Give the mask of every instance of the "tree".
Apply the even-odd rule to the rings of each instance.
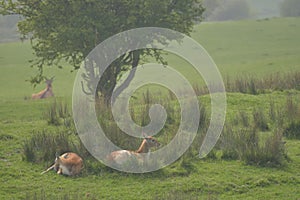
[[[295,17],[300,16],[300,1],[298,0],[286,0],[281,4],[280,9],[281,16],[286,17]]]
[[[32,83],[38,83],[42,81],[43,77],[43,67],[48,66],[59,65],[61,60],[65,60],[72,65],[74,69],[78,69],[81,63],[91,50],[97,45],[109,37],[117,33],[134,28],[151,26],[169,28],[187,34],[191,32],[195,21],[200,21],[203,11],[203,9],[199,0],[151,0],[145,1],[129,0],[44,0],[2,0],[1,5],[3,13],[10,14],[19,14],[23,16],[24,20],[19,23],[18,27],[24,39],[29,38],[36,56],[32,65],[38,67],[39,73],[31,79]],[[119,77],[126,71],[132,69],[136,69],[142,57],[146,55],[154,56],[159,61],[163,62],[160,52],[157,50],[137,50],[128,53],[115,60],[104,73],[97,87],[100,93],[108,101]],[[84,77],[88,80],[92,80],[95,78],[92,71]],[[134,75],[135,70],[131,70],[131,74],[124,82],[125,86]]]

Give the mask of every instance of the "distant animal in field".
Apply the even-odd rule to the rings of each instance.
[[[52,79],[47,79],[47,77],[45,82],[46,84],[46,88],[38,93],[34,94],[32,94],[32,99],[40,99],[52,97],[54,96],[54,94],[52,90],[52,83],[54,79],[54,77],[50,78]]]
[[[71,152],[66,152],[68,153],[65,153],[60,156],[56,155],[55,163],[50,167],[46,170],[41,173],[42,174],[43,174],[53,169],[58,173],[56,174],[61,174],[71,176],[78,175],[81,171],[83,168],[83,160],[80,156],[75,153]]]
[[[160,145],[160,143],[154,138],[150,136],[148,136],[144,138],[140,146],[137,151],[124,150],[120,150],[112,152],[107,156],[107,160],[113,164],[121,165],[126,162],[132,159],[136,159],[141,163],[145,160],[147,155],[149,156],[150,152],[150,149],[153,147],[159,147]],[[144,154],[142,153],[146,153],[146,155]]]

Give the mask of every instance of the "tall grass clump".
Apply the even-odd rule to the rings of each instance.
[[[39,190],[41,191],[35,192],[37,191],[33,192],[29,193],[30,192],[26,192],[26,195],[21,199],[30,200],[47,200],[52,199],[69,200],[76,200],[89,199],[94,200],[97,198],[93,195],[84,195],[79,192],[68,192],[62,191],[59,193],[46,193],[44,189]]]
[[[277,114],[275,104],[276,103],[272,100],[270,100],[269,105],[269,117],[271,120],[271,121],[275,122],[277,118]]]
[[[275,123],[275,127],[280,128],[282,129],[286,120],[286,112],[284,106],[283,106],[276,104],[275,103],[273,100],[270,100],[269,107],[269,115],[268,115],[270,120],[274,125]]]
[[[270,135],[262,137],[258,131],[256,127],[250,128],[235,128],[230,125],[226,125],[223,131],[220,139],[218,143],[216,148],[221,151],[221,158],[227,160],[241,160],[250,165],[266,166],[271,167],[276,167],[283,166],[287,157],[284,144],[282,137],[282,133],[280,131],[276,131]]]
[[[138,148],[142,139],[140,138],[133,137],[125,133],[119,128],[120,124],[117,124],[118,119],[114,119],[114,117],[124,117],[121,112],[119,116],[113,116],[111,106],[107,104],[105,100],[100,98],[96,100],[96,109],[99,123],[105,134],[107,138],[120,148],[125,149],[134,150]],[[135,102],[138,102],[133,106],[129,106],[129,111],[131,115],[132,120],[137,124],[141,126],[144,126],[148,124],[150,120],[148,113],[149,113],[149,109],[153,101],[151,93],[147,92],[142,95],[140,99],[135,98]],[[123,124],[123,126],[129,126],[129,124]],[[143,133],[140,133],[140,137],[143,137]],[[128,105],[123,105],[126,106]]]
[[[56,152],[61,154],[62,153],[69,151],[76,151],[76,147],[75,143],[71,140],[70,139],[70,135],[66,133],[63,131],[59,131],[58,133],[46,131],[47,130],[43,130],[43,131],[36,132],[32,132],[33,136],[29,139],[25,140],[24,144],[23,145],[23,157],[26,161],[38,163],[52,161],[55,157]]]
[[[266,117],[264,113],[262,108],[259,108],[255,107],[252,114],[253,114],[253,118],[254,126],[262,131],[266,131],[269,130],[268,122]]]
[[[73,125],[73,121],[71,112],[69,110],[69,105],[68,107],[67,103],[61,102],[63,101],[58,102],[55,100],[54,100],[43,113],[43,118],[47,121],[49,125],[60,126],[58,125],[63,125],[67,127],[72,127]]]
[[[60,121],[57,110],[57,103],[55,99],[49,106],[45,112],[44,110],[43,117],[46,121],[47,119],[47,121],[49,125],[53,125],[57,126],[60,125]]]
[[[293,99],[292,95],[288,95],[286,100],[285,107],[285,114],[287,123],[286,124],[284,127],[284,131],[283,132],[284,136],[290,139],[300,139],[300,113],[299,104]]]
[[[286,106],[285,104],[286,110],[286,115],[288,120],[291,121],[292,121],[296,120],[300,112],[299,113],[299,108],[297,103],[294,100],[292,96],[293,95],[288,95],[286,101]]]
[[[238,125],[242,125],[244,127],[248,127],[250,124],[250,122],[247,112],[243,111],[238,111],[237,115],[235,116],[234,121],[233,123],[238,126]]]
[[[43,130],[44,131],[33,132],[32,137],[24,141],[23,146],[23,160],[29,162],[45,164],[45,166],[48,166],[54,162],[55,156],[57,152],[60,155],[66,152],[75,152],[83,158],[84,164],[84,169],[82,174],[98,174],[107,169],[102,163],[94,158],[88,151],[80,140],[74,134],[70,134],[65,131],[61,131],[55,132]]]
[[[258,85],[260,82],[260,81],[255,79],[252,77],[240,77],[242,78],[237,78],[235,81],[236,89],[237,87],[238,92],[242,93],[246,93],[255,95],[259,93],[258,90]]]
[[[250,132],[250,138],[257,138],[253,141],[250,139],[245,146],[242,158],[246,163],[247,164],[262,166],[271,167],[277,167],[284,166],[287,158],[287,155],[285,149],[284,143],[282,139],[282,133],[280,132],[276,132],[274,133],[270,136],[264,139],[263,139],[256,134],[258,134],[255,130],[255,129]]]
[[[242,75],[234,79],[227,77],[225,81],[225,83],[226,91],[231,92],[235,92],[251,94],[255,95],[267,92],[268,91],[279,91],[295,89],[296,90],[300,90],[300,71],[297,72],[283,73],[278,73],[270,74],[264,77],[260,78],[257,77],[259,76],[244,76]]]
[[[233,127],[229,125],[226,125],[223,130],[220,138],[218,144],[219,147],[218,148],[222,150],[221,158],[227,160],[235,160],[240,159],[240,154],[239,150],[240,148],[236,145],[240,144],[238,142],[239,138],[237,137],[240,136],[233,131]]]
[[[293,121],[290,124],[289,123],[285,129],[284,128],[283,135],[286,137],[290,139],[300,139],[300,121]]]

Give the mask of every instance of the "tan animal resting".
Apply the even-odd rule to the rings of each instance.
[[[46,88],[38,93],[34,94],[32,94],[32,99],[41,99],[51,97],[55,96],[54,95],[52,89],[52,84],[54,77],[50,78],[52,79],[46,79],[45,84],[46,82]]]
[[[53,165],[43,172],[41,173],[43,174],[53,169],[58,173],[56,174],[62,174],[70,176],[77,175],[80,173],[83,168],[83,162],[82,158],[75,153],[69,152],[67,153],[65,153],[60,156],[56,156],[55,162]]]
[[[132,158],[136,158],[140,161],[138,162],[143,162],[145,159],[144,154],[141,153],[147,153],[149,156],[150,150],[153,147],[159,147],[160,145],[160,143],[154,138],[150,136],[146,136],[148,137],[145,137],[140,146],[138,150],[134,151],[124,150],[120,150],[112,152],[107,156],[107,159],[108,161],[113,163],[114,164],[121,165],[126,162]]]

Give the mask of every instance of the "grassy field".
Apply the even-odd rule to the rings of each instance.
[[[30,69],[27,61],[33,57],[29,42],[0,44],[0,180],[1,184],[0,199],[300,199],[300,140],[285,139],[289,160],[284,167],[265,167],[246,165],[243,161],[237,160],[209,159],[198,159],[196,155],[190,164],[193,170],[189,171],[180,167],[180,160],[176,163],[159,171],[146,174],[129,174],[110,171],[100,167],[98,172],[93,174],[84,173],[80,176],[73,178],[57,175],[53,172],[43,175],[39,175],[47,166],[43,164],[30,163],[23,160],[23,143],[37,131],[46,130],[58,131],[57,127],[49,125],[42,115],[54,99],[33,101],[25,98],[44,88],[43,84],[34,89],[26,80],[33,74],[35,69]],[[214,23],[205,23],[197,26],[191,36],[205,47],[217,64],[224,78],[228,76],[232,78],[248,75],[263,77],[271,73],[281,72],[300,71],[300,18],[279,19],[268,20]],[[250,114],[253,108],[258,106],[267,112],[271,100],[284,107],[287,95],[291,95],[298,103],[300,99],[300,91],[292,90],[288,91],[277,91],[256,95],[233,93],[228,93],[227,121],[233,120],[239,111],[245,111]],[[75,73],[70,73],[71,68],[67,66],[63,69],[46,69],[46,76],[55,76],[53,90],[58,99],[70,102]],[[169,64],[188,76],[192,81],[197,82],[198,77],[194,77],[192,72],[178,62],[176,58],[171,57]],[[209,96],[201,96],[202,102],[209,102]],[[272,128],[274,123],[269,122]]]

